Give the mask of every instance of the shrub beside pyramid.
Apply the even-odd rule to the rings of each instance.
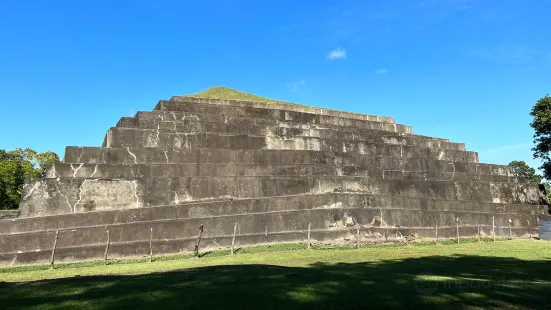
[[[152,112],[138,112],[135,117],[124,117],[106,133],[102,147],[66,147],[64,162],[50,166],[43,178],[26,180],[18,218],[0,220],[0,264],[11,265],[48,262],[57,233],[56,261],[71,261],[103,258],[109,230],[109,258],[150,255],[150,243],[155,254],[193,251],[202,224],[202,249],[230,246],[235,223],[237,223],[236,245],[305,241],[309,226],[311,240],[321,242],[354,241],[359,236],[361,242],[402,240],[407,235],[423,238],[442,238],[456,237],[458,222],[460,236],[494,235],[502,237],[531,235],[537,231],[538,218],[547,213],[547,201],[540,187],[517,180],[506,166],[479,163],[477,153],[466,150],[465,144],[413,134],[411,126],[396,124],[392,117],[373,116],[304,106],[268,99],[220,87],[215,87],[193,96],[179,96],[160,101]]]

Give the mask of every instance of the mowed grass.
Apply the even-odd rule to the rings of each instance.
[[[551,243],[544,241],[514,240],[516,241],[474,242],[451,245],[391,245],[371,246],[358,249],[323,249],[305,250],[303,245],[266,247],[239,251],[237,255],[208,255],[198,258],[124,264],[98,265],[87,267],[71,265],[55,270],[2,269],[0,278],[0,309],[116,309],[283,309],[330,309],[411,308],[419,309],[436,308],[448,309],[471,308],[500,309],[515,308],[548,309],[551,304]]]
[[[272,99],[248,93],[243,92],[229,88],[220,86],[215,86],[196,94],[186,95],[191,97],[206,98],[210,98],[223,99],[236,100],[249,101],[264,102],[281,103],[297,105],[309,108],[311,108],[308,106],[294,103]]]

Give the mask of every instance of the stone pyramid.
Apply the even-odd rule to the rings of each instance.
[[[359,236],[362,242],[402,240],[406,235],[421,238],[448,238],[456,236],[458,227],[461,236],[490,235],[522,237],[536,233],[538,217],[548,212],[545,194],[540,187],[518,181],[506,166],[479,163],[477,153],[466,150],[465,144],[413,134],[411,126],[396,124],[392,117],[375,116],[276,102],[263,102],[253,96],[246,97],[253,101],[177,96],[159,102],[152,112],[138,112],[135,117],[124,117],[106,133],[102,147],[66,147],[64,162],[50,166],[43,178],[26,180],[21,200],[19,218],[0,220],[0,264],[11,265],[49,262],[57,231],[56,261],[71,261],[103,258],[109,233],[109,257],[143,256],[150,254],[150,241],[155,254],[192,251],[197,241],[199,226],[203,226],[201,249],[230,246],[235,223],[237,223],[236,244],[241,245],[265,243],[306,241],[309,226],[311,241],[328,242],[354,241]],[[223,89],[239,98],[241,93]]]

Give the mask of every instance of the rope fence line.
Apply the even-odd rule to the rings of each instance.
[[[527,226],[512,226],[512,219],[508,219],[508,225],[496,225],[494,216],[491,224],[477,224],[467,223],[461,224],[460,218],[455,218],[455,225],[448,225],[444,226],[438,225],[438,220],[433,227],[384,226],[362,225],[356,222],[354,226],[344,226],[335,230],[348,230],[351,242],[358,250],[361,246],[362,237],[373,243],[379,243],[399,240],[410,245],[419,231],[427,232],[434,231],[432,236],[425,233],[417,240],[436,240],[436,244],[442,239],[456,239],[457,244],[463,238],[477,238],[480,242],[482,237],[491,237],[495,241],[497,237],[508,237],[508,239],[524,239],[522,235],[528,235],[528,240],[539,236],[539,218],[536,227],[532,226],[530,220],[526,221]],[[300,242],[306,241],[307,248],[311,249],[315,239],[312,234],[318,232],[333,231],[329,229],[312,229],[312,223],[310,220],[304,230],[283,231],[273,232],[273,234],[294,232],[304,234],[304,238]],[[235,255],[236,238],[240,236],[244,237],[258,235],[268,236],[268,226],[264,227],[264,232],[253,234],[241,234],[237,233],[238,222],[235,222],[229,235],[225,236],[207,236],[207,238],[220,238],[231,237],[231,244],[230,248],[232,255]],[[51,269],[55,269],[55,258],[56,250],[59,246],[60,233],[64,234],[77,231],[79,229],[59,229],[55,231],[50,261]],[[109,229],[106,229],[107,242],[104,238],[100,243],[105,244],[104,265],[108,265],[108,254],[114,244],[125,244],[129,242],[112,242]],[[139,242],[148,241],[149,245],[147,254],[149,262],[153,262],[154,241],[169,241],[165,239],[153,239],[153,227],[149,227],[149,240],[138,240]],[[206,229],[205,225],[200,225],[193,251],[195,257],[200,258],[200,244]],[[442,236],[442,231],[454,230],[455,235]],[[362,235],[361,232],[379,233],[378,237]],[[473,231],[465,236],[460,233],[469,230]],[[520,230],[524,232],[520,234],[512,234]],[[495,230],[501,231],[498,235]],[[183,239],[191,239],[192,237]],[[181,240],[177,238],[173,240]]]

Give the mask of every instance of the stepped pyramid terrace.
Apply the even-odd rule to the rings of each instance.
[[[202,93],[159,101],[152,111],[138,113],[133,117],[123,117],[105,135],[102,146],[67,146],[63,161],[48,168],[43,177],[26,180],[21,199],[18,217],[0,220],[0,264],[17,265],[49,262],[55,244],[55,261],[73,261],[104,258],[109,239],[109,258],[145,256],[152,253],[163,254],[193,251],[202,225],[200,250],[231,246],[235,223],[237,227],[235,243],[239,245],[305,241],[309,236],[313,242],[362,242],[400,241],[409,235],[419,239],[477,236],[522,237],[537,233],[538,218],[549,213],[544,189],[516,179],[507,166],[480,163],[476,152],[467,149],[465,144],[416,134],[410,126],[397,124],[392,117],[367,115],[305,106],[272,100],[220,87],[214,87]]]

